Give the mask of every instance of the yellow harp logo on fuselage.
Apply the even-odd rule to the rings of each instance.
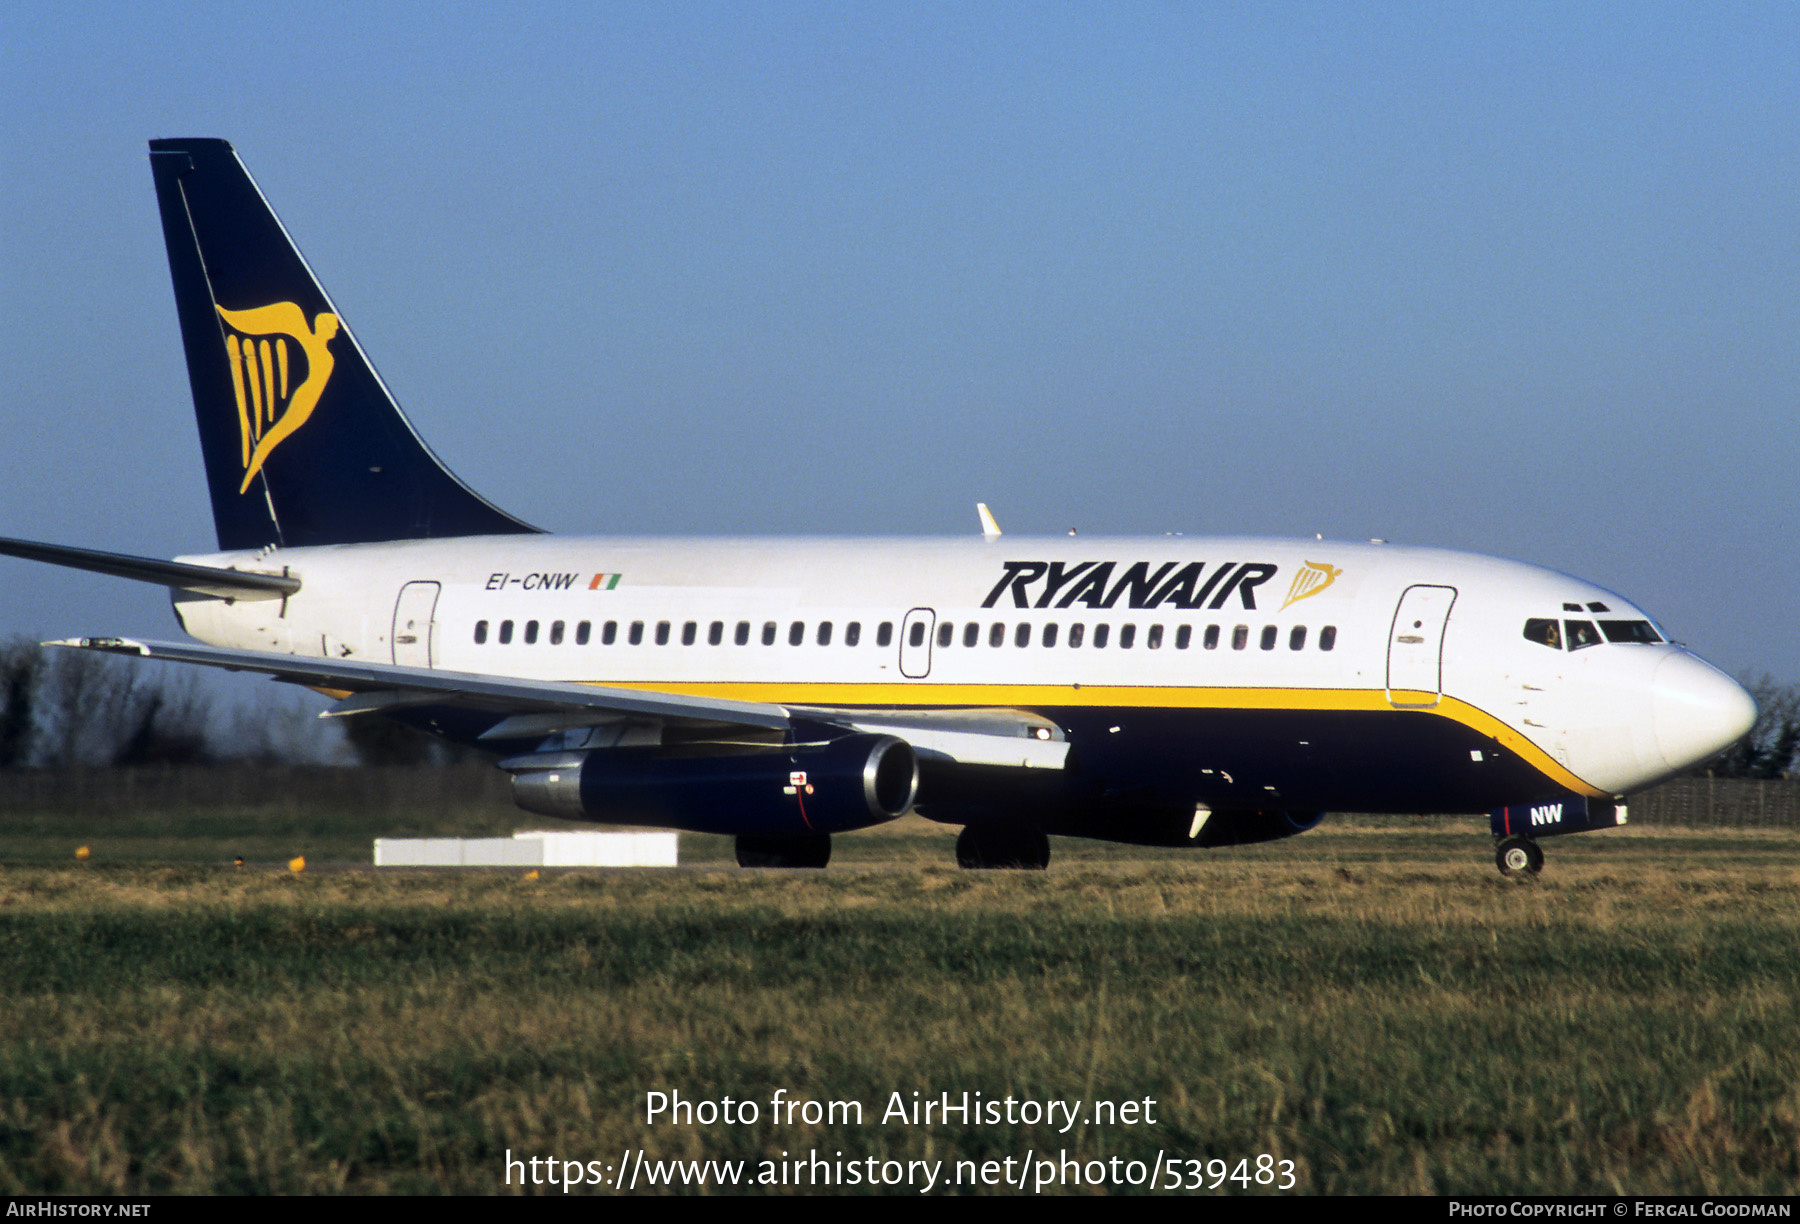
[[[337,333],[340,323],[334,313],[319,312],[310,328],[300,307],[294,302],[281,302],[239,312],[215,307],[227,326],[226,345],[241,434],[244,475],[240,493],[245,493],[273,450],[303,425],[316,407],[335,365],[327,344]],[[304,359],[304,377],[291,367],[290,340]]]
[[[1299,600],[1321,593],[1335,581],[1344,571],[1328,564],[1306,561],[1302,569],[1296,574],[1282,608],[1286,607]]]

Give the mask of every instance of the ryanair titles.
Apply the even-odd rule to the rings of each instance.
[[[1235,592],[1245,609],[1256,609],[1255,588],[1271,579],[1280,567],[1270,563],[1191,563],[1139,561],[1120,568],[1123,563],[1111,561],[1005,561],[1003,574],[981,605],[985,608],[997,606],[1112,609],[1123,598],[1130,609],[1148,609],[1166,605],[1188,610],[1222,608]],[[1010,590],[1010,605],[1003,602]]]

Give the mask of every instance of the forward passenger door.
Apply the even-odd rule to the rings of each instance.
[[[1387,697],[1396,708],[1430,708],[1440,702],[1442,645],[1448,617],[1457,595],[1457,588],[1435,585],[1415,585],[1407,588],[1399,602],[1391,625],[1387,673]]]

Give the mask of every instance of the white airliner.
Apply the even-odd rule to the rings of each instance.
[[[1623,797],[1722,751],[1751,728],[1756,706],[1733,680],[1664,637],[1645,610],[1580,578],[1487,556],[1382,544],[1245,538],[1012,538],[981,508],[982,534],[960,539],[700,539],[569,537],[541,534],[469,491],[418,439],[230,146],[221,140],[152,141],[152,161],[220,548],[173,562],[18,541],[0,542],[0,552],[168,586],[183,629],[206,646],[92,637],[59,644],[266,674],[338,694],[333,716],[388,716],[499,753],[523,808],[564,817],[734,834],[744,865],[824,866],[833,834],[917,813],[963,827],[956,851],[964,866],[1045,866],[1050,833],[1165,846],[1225,846],[1280,838],[1313,828],[1324,812],[1490,813],[1503,872],[1539,870],[1537,838],[1623,823]]]

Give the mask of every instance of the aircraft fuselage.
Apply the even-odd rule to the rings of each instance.
[[[1743,713],[1740,688],[1655,630],[1648,615],[1612,592],[1555,571],[1478,555],[1391,545],[1253,538],[743,539],[586,538],[537,535],[351,545],[184,559],[293,573],[303,586],[286,601],[177,597],[183,628],[215,646],[843,710],[1025,709],[1057,724],[1071,745],[1068,775],[1039,798],[1062,808],[1258,807],[1352,811],[1485,811],[1560,795],[1619,796],[1677,772],[1718,749],[1719,726]],[[477,721],[436,728],[466,738],[488,728]]]

